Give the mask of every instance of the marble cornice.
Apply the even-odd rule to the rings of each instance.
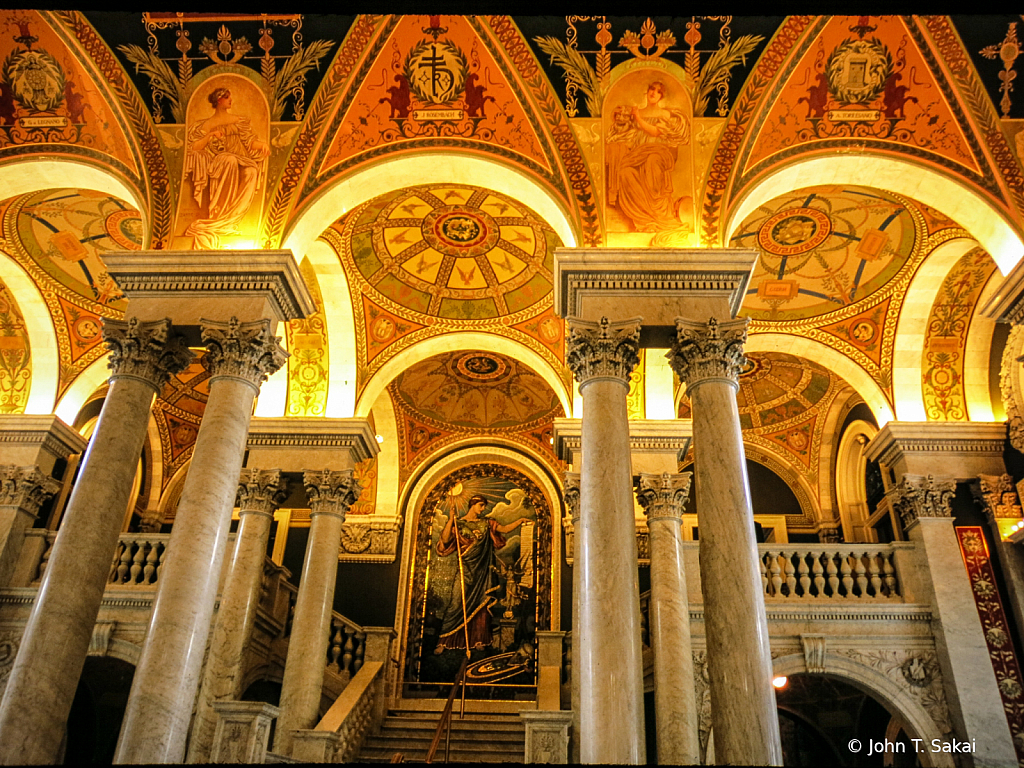
[[[758,254],[755,250],[730,248],[702,249],[569,248],[557,248],[555,255],[554,307],[560,317],[587,316],[584,304],[587,300],[608,297],[658,301],[682,297],[717,298],[727,303],[733,316],[739,311]],[[670,324],[673,318],[658,318],[645,309],[640,310],[648,321],[657,324]]]
[[[1024,260],[1021,260],[1011,271],[999,286],[996,292],[985,304],[981,309],[981,313],[984,317],[997,321],[1019,326],[1024,318]]]
[[[872,438],[865,448],[865,456],[868,460],[891,464],[899,454],[914,454],[937,453],[947,455],[984,455],[1001,458],[1004,450],[1006,437],[1006,422],[889,422]]]
[[[656,453],[673,452],[680,461],[685,455],[692,437],[692,420],[656,420],[629,420],[630,442],[630,450],[634,453]],[[554,447],[556,456],[561,460],[571,464],[574,452],[580,452],[582,423],[581,419],[555,418],[554,423]]]
[[[306,451],[330,451],[351,450],[353,461],[357,462],[376,456],[379,451],[379,446],[367,420],[363,418],[302,418],[282,417],[268,418],[254,417],[251,421],[247,441],[247,449],[283,449],[294,448]]]
[[[88,441],[83,436],[55,415],[39,415],[9,414],[0,416],[0,456],[5,448],[24,447],[36,447],[56,457],[65,458],[72,454],[84,452]]]
[[[224,299],[259,295],[269,300],[271,316],[278,320],[289,320],[306,317],[317,310],[291,250],[230,250],[226,251],[148,251],[104,252],[104,261],[109,273],[132,303],[147,299],[164,300],[168,298],[192,300],[199,306],[222,303]],[[189,323],[188,319],[174,317],[176,323]]]
[[[769,598],[766,602],[766,612],[768,621],[787,622],[850,622],[869,621],[888,622],[901,621],[918,623],[932,621],[933,615],[931,607],[926,605],[898,603],[890,605],[880,604],[872,604],[860,606],[833,603],[819,606],[801,604],[784,606],[772,603]],[[689,613],[692,621],[704,621],[703,604],[690,605]],[[833,636],[829,634],[828,639],[837,642],[845,640],[842,635]]]

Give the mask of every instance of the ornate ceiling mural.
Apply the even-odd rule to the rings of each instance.
[[[0,282],[0,413],[23,413],[27,404],[32,374],[30,342],[25,320],[18,306],[12,291],[4,283]]]
[[[760,253],[741,312],[752,319],[750,330],[790,333],[818,341],[839,350],[862,366],[892,399],[892,360],[896,323],[910,279],[935,248],[951,239],[970,236],[948,218],[926,206],[890,192],[851,185],[829,185],[796,190],[762,205],[742,222],[729,242],[731,246],[756,248]]]
[[[190,460],[209,394],[209,373],[202,364],[202,351],[197,351],[198,355],[185,370],[171,377],[154,403],[152,417],[155,421],[160,439],[163,464],[162,485],[161,492],[165,489],[177,471]]]
[[[564,414],[557,396],[541,376],[514,359],[494,353],[474,350],[461,350],[433,357],[412,366],[387,387],[398,417],[399,436],[403,470],[407,475],[423,460],[445,446],[474,435],[498,437],[522,444],[554,466],[555,460],[550,441],[552,420]]]
[[[0,247],[20,264],[34,280],[42,293],[56,330],[60,367],[58,394],[62,394],[79,373],[105,353],[100,336],[101,317],[122,317],[126,302],[103,265],[102,253],[113,250],[133,250],[141,247],[144,235],[142,218],[138,211],[119,199],[91,190],[53,189],[21,196],[0,204],[3,230]]]
[[[562,243],[552,229],[530,209],[511,198],[483,188],[463,185],[429,185],[398,190],[361,205],[324,232],[323,239],[333,247],[349,275],[360,348],[361,384],[392,355],[414,342],[444,331],[465,329],[496,332],[515,338],[542,354],[560,371],[564,353],[563,324],[552,312],[553,250]]]

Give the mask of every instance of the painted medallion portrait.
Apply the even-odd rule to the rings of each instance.
[[[550,593],[550,514],[539,489],[530,479],[507,467],[486,464],[463,468],[445,478],[430,492],[419,519],[413,592],[406,659],[406,682],[451,682],[468,655],[467,697],[514,698],[517,692],[536,684],[535,631],[550,624],[548,604]],[[428,695],[436,688],[428,685],[420,689]]]

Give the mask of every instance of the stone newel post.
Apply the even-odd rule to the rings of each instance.
[[[766,616],[748,481],[736,397],[746,335],[746,319],[700,323],[677,318],[677,336],[668,357],[673,368],[685,384],[692,403],[694,462],[700,536],[700,567],[705,619],[712,714],[716,757],[722,764],[782,765],[782,757]]]
[[[579,382],[584,401],[581,442],[582,468],[580,475],[580,520],[574,540],[574,581],[579,584],[578,618],[574,626],[574,650],[579,661],[572,673],[580,677],[580,760],[585,763],[645,763],[642,649],[629,436],[626,399],[630,374],[638,361],[640,319],[611,323],[605,317],[598,323],[570,319],[566,362]]]
[[[234,317],[227,323],[202,321],[202,338],[208,349],[203,362],[211,372],[209,396],[176,516],[143,650],[135,674],[115,759],[119,763],[174,763],[182,760],[208,638],[254,400],[263,381],[283,365],[288,356],[271,332],[271,320],[241,323]]]
[[[127,322],[104,319],[103,338],[109,350],[110,386],[37,596],[0,707],[0,762],[5,764],[50,763],[55,762],[96,621],[146,433],[152,402],[169,377],[185,368],[193,356],[174,333],[170,320],[139,322],[136,318]]]
[[[647,516],[650,541],[650,570],[651,576],[650,629],[654,658],[654,670],[656,725],[659,764],[700,764],[698,728],[699,713],[696,705],[689,614],[681,532],[683,508],[690,486],[691,474],[655,474],[641,473],[636,495]]]

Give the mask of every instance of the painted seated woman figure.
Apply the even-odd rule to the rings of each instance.
[[[491,647],[492,641],[490,608],[496,601],[495,593],[500,588],[495,569],[497,551],[506,545],[505,535],[531,519],[523,517],[502,526],[497,520],[482,517],[488,502],[483,496],[475,495],[470,498],[468,512],[456,522],[457,514],[453,507],[436,545],[437,554],[443,557],[453,555],[461,558],[461,578],[464,585],[464,599],[461,585],[457,584],[452,591],[452,597],[444,607],[439,640],[434,653],[440,653],[447,649],[466,649],[475,650]]]
[[[238,226],[248,211],[264,176],[264,162],[269,154],[269,147],[257,138],[250,125],[250,119],[230,113],[233,98],[227,88],[215,88],[208,97],[215,114],[189,129],[185,177],[191,177],[195,202],[202,210],[204,194],[208,191],[207,217],[195,220],[185,232],[192,237],[196,249],[217,249],[223,237],[239,233]]]
[[[688,144],[690,139],[689,125],[683,111],[661,105],[666,92],[662,82],[654,81],[647,88],[644,107],[617,107],[613,115],[613,124],[607,137],[608,161],[608,203],[617,207],[629,219],[637,232],[653,232],[675,229],[681,226],[678,209],[679,202],[673,189],[672,174],[676,164],[679,146]]]

